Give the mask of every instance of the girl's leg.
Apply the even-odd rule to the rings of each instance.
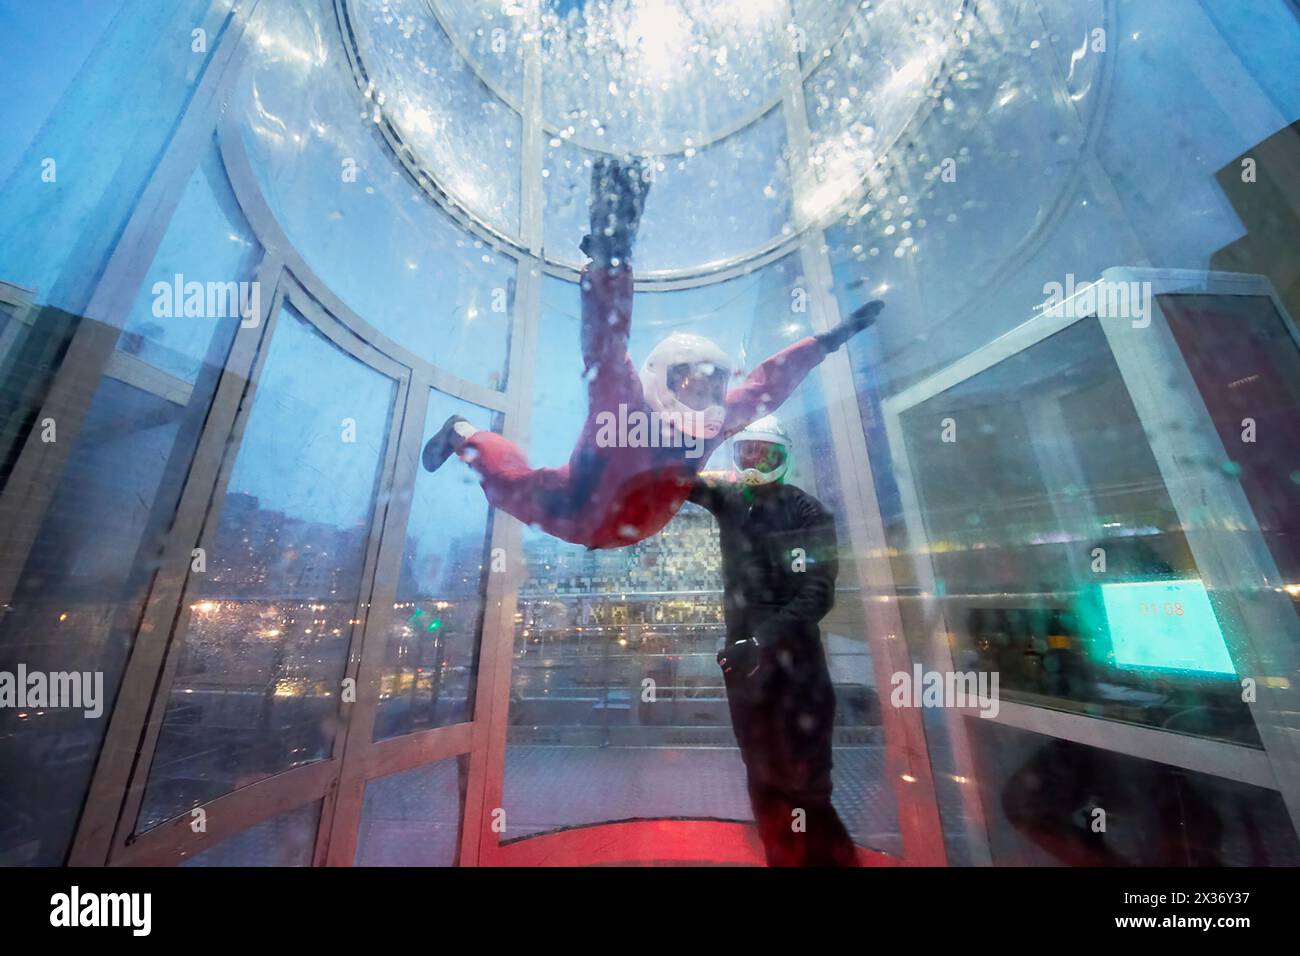
[[[452,416],[424,447],[423,462],[426,469],[435,472],[454,452],[477,473],[489,503],[526,523],[538,525],[548,530],[554,508],[548,508],[547,503],[562,495],[567,484],[567,469],[531,468],[523,451],[502,436],[490,431],[477,429],[460,416]]]

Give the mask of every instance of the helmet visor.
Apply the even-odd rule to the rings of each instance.
[[[736,442],[734,446],[734,459],[737,467],[742,470],[754,469],[765,474],[778,470],[786,462],[787,452],[785,446],[771,442],[749,440]]]
[[[711,407],[724,405],[729,374],[727,369],[708,362],[680,363],[669,367],[667,378],[668,386],[682,404],[696,411],[702,411]]]

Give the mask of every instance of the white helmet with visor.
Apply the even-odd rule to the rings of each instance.
[[[640,374],[644,395],[651,408],[671,421],[684,432],[696,438],[714,438],[721,432],[725,418],[725,402],[731,371],[728,357],[719,346],[707,339],[691,333],[675,332],[660,342],[647,357]]]

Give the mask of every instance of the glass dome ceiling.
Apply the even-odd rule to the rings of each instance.
[[[335,0],[353,68],[372,114],[402,160],[433,195],[488,236],[569,269],[579,266],[592,160],[602,154],[649,156],[656,183],[647,208],[638,259],[638,275],[668,278],[712,273],[775,253],[862,191],[868,174],[920,113],[934,103],[950,55],[961,46],[964,0]]]

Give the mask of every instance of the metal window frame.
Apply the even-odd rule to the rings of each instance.
[[[1162,294],[1196,293],[1223,296],[1268,297],[1299,349],[1300,334],[1268,279],[1258,275],[1125,267],[1105,270],[1099,282],[1151,282],[1151,326],[1136,329],[1128,319],[1098,319],[1151,446],[1151,450],[1201,575],[1241,625],[1242,642],[1231,649],[1240,673],[1250,674],[1257,663],[1270,658],[1286,673],[1299,669],[1300,622],[1286,598],[1258,587],[1252,595],[1242,582],[1281,581],[1242,488],[1234,479],[1197,463],[1228,458],[1157,299]],[[1015,701],[1003,702],[994,723],[1279,791],[1294,826],[1300,834],[1300,753],[1293,733],[1268,719],[1267,712],[1296,711],[1300,691],[1260,684],[1257,703],[1248,704],[1263,747],[1258,748]],[[902,502],[913,565],[933,628],[927,636],[939,666],[953,669],[946,636],[949,630],[938,594],[920,497],[901,417],[905,412],[1080,322],[1094,318],[1064,306],[1044,309],[1037,316],[883,402],[884,418]],[[1199,427],[1183,430],[1182,445],[1175,446],[1161,425],[1175,419],[1196,422]],[[966,735],[963,719],[976,716],[973,709],[946,708],[953,731]],[[1224,518],[1223,528],[1210,528],[1194,516],[1203,507]]]
[[[13,308],[14,315],[9,324],[0,334],[0,364],[7,358],[11,350],[17,342],[24,327],[30,328],[34,322],[36,292],[0,279],[0,303]]]

